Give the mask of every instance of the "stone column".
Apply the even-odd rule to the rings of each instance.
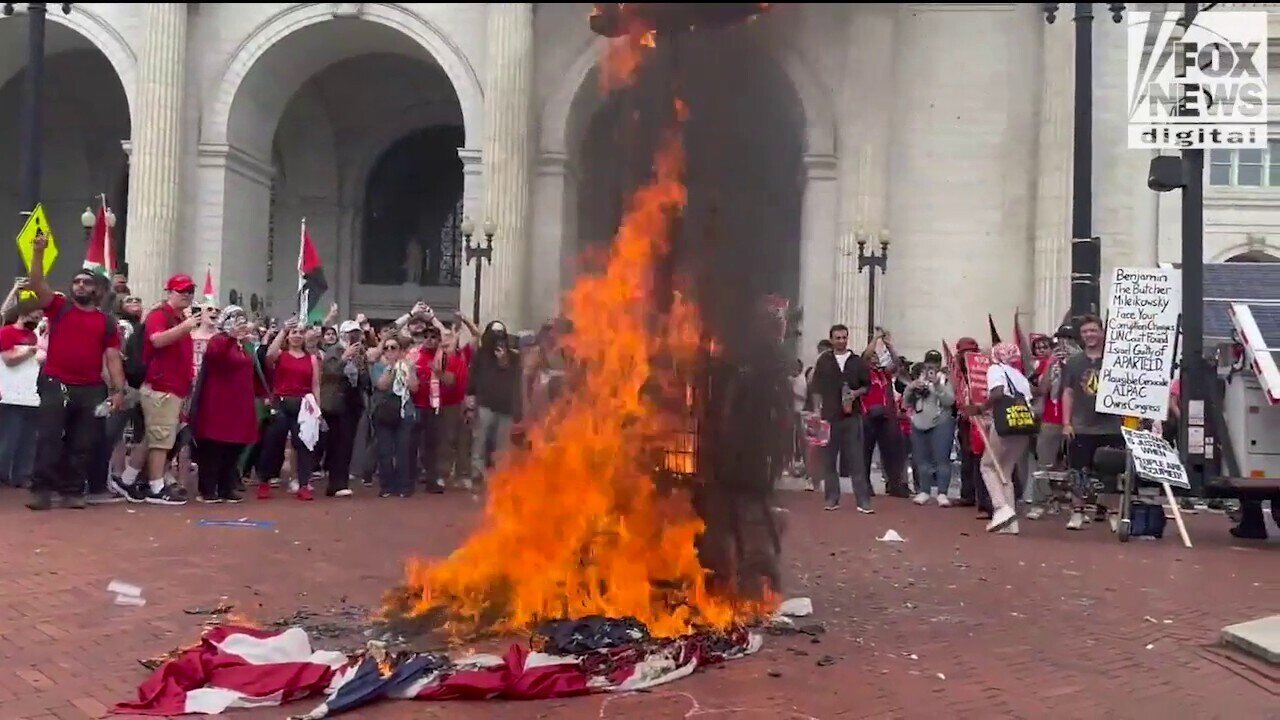
[[[534,202],[529,263],[528,302],[531,322],[556,316],[560,311],[561,299],[567,255],[576,247],[577,234],[575,226],[576,214],[568,210],[577,206],[573,201],[575,180],[574,171],[566,153],[544,152],[539,158],[533,192]]]
[[[836,321],[850,325],[851,344],[860,348],[866,337],[868,280],[865,273],[858,273],[856,235],[859,227],[869,235],[869,248],[878,248],[875,239],[882,229],[889,228],[888,215],[889,155],[892,137],[892,104],[883,100],[891,95],[894,84],[894,39],[897,9],[890,3],[868,3],[854,8],[850,14],[848,51],[840,94],[843,111],[840,131],[843,141],[840,156],[841,198],[841,222],[836,271]],[[883,318],[885,293],[877,292],[877,313]]]
[[[805,183],[802,212],[800,274],[800,304],[802,308],[800,357],[810,363],[816,356],[816,343],[826,337],[831,324],[845,321],[844,317],[834,316],[837,281],[835,268],[841,267],[844,259],[837,251],[837,231],[839,188],[836,157],[824,155],[806,155],[804,159]]]
[[[178,233],[181,175],[182,110],[184,100],[187,24],[187,5],[183,3],[150,3],[145,5],[144,35],[139,62],[136,112],[133,121],[126,258],[129,268],[131,289],[149,304],[161,298],[166,277],[177,269],[173,266]]]
[[[474,219],[482,227],[485,220],[492,220],[497,226],[492,264],[485,268],[481,291],[481,322],[499,319],[519,329],[525,321],[525,292],[529,241],[528,230],[530,179],[533,145],[531,134],[533,42],[533,5],[529,3],[490,3],[488,7],[485,113],[486,138],[483,155],[486,169],[484,217]]]
[[[1044,27],[1041,64],[1043,76],[1041,85],[1034,257],[1035,328],[1041,332],[1053,332],[1058,326],[1069,305],[1071,239],[1069,226],[1071,197],[1073,137],[1074,33],[1058,24]]]

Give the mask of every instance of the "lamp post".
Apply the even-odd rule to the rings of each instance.
[[[1073,318],[1100,311],[1100,281],[1101,263],[1100,238],[1094,237],[1092,229],[1092,137],[1093,133],[1092,42],[1093,2],[1076,2],[1074,6],[1075,39],[1074,62],[1075,69],[1074,110],[1071,273],[1071,314]],[[1060,3],[1042,3],[1047,23],[1054,24]],[[1121,22],[1125,3],[1107,3],[1114,23]]]
[[[482,267],[483,262],[492,262],[493,248],[493,239],[497,231],[497,225],[493,220],[486,221],[483,227],[484,241],[483,245],[478,241],[473,244],[472,238],[476,228],[474,222],[467,216],[461,226],[464,242],[465,260],[469,264],[475,260],[475,279],[473,301],[473,322],[478,325],[480,321],[480,310]]]
[[[96,217],[91,208],[87,207],[80,218],[85,234],[86,244],[89,240],[96,221]]]
[[[872,342],[875,336],[876,316],[876,273],[877,269],[883,274],[887,269],[887,264],[890,233],[888,229],[882,229],[879,236],[880,250],[878,256],[873,250],[869,255],[865,250],[868,238],[865,231],[858,229],[855,236],[858,248],[858,270],[859,274],[865,268],[869,268],[868,321],[867,331],[868,343]]]
[[[28,49],[23,99],[21,129],[19,140],[22,156],[20,176],[22,185],[21,194],[24,209],[32,209],[40,202],[41,190],[42,117],[46,17],[49,3],[25,2],[28,19]],[[2,9],[4,17],[15,14],[15,3],[3,3]],[[71,12],[72,3],[61,3],[62,12],[67,15]]]

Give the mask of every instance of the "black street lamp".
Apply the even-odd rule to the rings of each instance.
[[[1078,2],[1074,4],[1075,41],[1074,60],[1075,72],[1074,105],[1071,279],[1070,305],[1072,317],[1077,319],[1085,314],[1098,313],[1101,307],[1100,290],[1101,257],[1100,238],[1092,236],[1092,138],[1093,132],[1092,43],[1093,2]],[[1060,3],[1042,3],[1048,24],[1054,24]],[[1107,3],[1115,24],[1123,19],[1124,3]]]
[[[19,144],[22,149],[22,162],[20,176],[22,185],[21,194],[24,209],[31,210],[41,201],[41,187],[42,117],[46,18],[49,3],[25,2],[28,19],[28,54],[24,88],[21,129]],[[4,17],[15,14],[15,3],[4,3],[2,9]],[[69,14],[73,3],[60,3],[63,14]]]
[[[473,300],[473,322],[479,325],[480,321],[480,309],[482,266],[484,262],[492,263],[493,247],[493,239],[497,231],[496,223],[490,220],[483,225],[483,233],[485,238],[483,246],[479,241],[472,243],[472,237],[475,231],[475,224],[469,217],[464,219],[460,229],[464,238],[465,261],[469,264],[475,260],[475,282]]]
[[[887,229],[882,230],[879,235],[880,251],[878,255],[873,251],[869,254],[864,250],[867,243],[867,234],[860,228],[856,233],[856,237],[858,249],[858,272],[861,273],[863,269],[869,268],[868,317],[867,329],[868,343],[874,342],[876,322],[876,273],[877,269],[883,274],[887,269],[888,250],[890,233]]]

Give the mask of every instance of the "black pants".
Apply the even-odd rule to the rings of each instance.
[[[107,398],[107,390],[104,384],[85,386],[65,386],[60,382],[42,374],[37,381],[41,403],[38,416],[38,435],[33,490],[39,492],[55,492],[70,496],[85,495],[93,453],[104,431],[104,419],[95,416],[95,409]]]
[[[257,468],[259,480],[265,482],[271,479],[278,479],[283,465],[286,443],[291,439],[295,454],[294,475],[300,485],[308,485],[314,466],[314,454],[299,440],[298,427],[298,417],[301,404],[301,398],[276,398],[275,406],[267,423],[262,442]]]
[[[238,478],[238,460],[245,446],[241,444],[226,443],[207,439],[197,439],[193,449],[193,455],[198,467],[198,478],[199,494],[205,498],[227,498],[231,496],[235,483]]]
[[[889,496],[905,497],[909,494],[905,478],[905,467],[903,442],[897,417],[885,415],[878,417],[863,417],[863,460],[865,471],[869,478],[874,449],[879,448],[883,474],[886,482],[886,491]]]
[[[358,406],[339,413],[324,413],[324,418],[328,426],[328,431],[324,439],[326,448],[325,457],[328,480],[327,491],[332,492],[348,488],[356,431],[364,408]]]

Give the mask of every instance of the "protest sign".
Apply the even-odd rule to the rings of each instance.
[[[991,362],[990,356],[980,353],[967,353],[964,357],[967,374],[967,384],[970,404],[979,405],[985,403],[988,397],[987,377]]]
[[[1166,420],[1181,306],[1181,278],[1179,270],[1158,268],[1117,268],[1114,275],[1106,333],[1106,342],[1095,406],[1095,412],[1161,421]]]
[[[1155,483],[1162,483],[1189,490],[1190,486],[1187,473],[1177,453],[1164,438],[1149,432],[1122,428],[1125,442],[1132,456],[1135,471],[1139,478]]]

